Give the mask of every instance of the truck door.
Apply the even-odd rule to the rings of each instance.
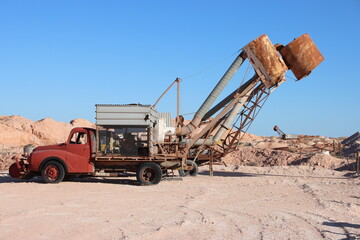
[[[91,171],[93,171],[89,169],[89,164],[91,156],[91,149],[90,144],[91,142],[89,134],[84,130],[78,130],[80,131],[73,132],[71,136],[69,137],[69,141],[67,145],[67,161],[70,166],[71,166],[72,172],[82,173]]]

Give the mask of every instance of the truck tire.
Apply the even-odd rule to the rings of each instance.
[[[41,171],[41,174],[43,179],[45,183],[58,183],[62,181],[65,175],[65,171],[64,168],[61,163],[60,163],[56,161],[48,161],[43,167]]]
[[[161,167],[157,164],[153,162],[145,162],[147,163],[142,163],[138,169],[136,174],[137,180],[140,185],[153,185],[158,184],[161,180],[162,176],[162,172]]]
[[[189,166],[193,165],[193,169],[191,170],[178,170],[180,176],[184,177],[187,176],[193,176],[193,177],[197,176],[199,170],[198,168],[198,164],[197,166],[196,162],[190,160],[186,160],[186,164]]]

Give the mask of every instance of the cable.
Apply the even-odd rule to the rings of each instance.
[[[284,75],[287,77],[293,80],[298,81],[300,81],[288,75]]]
[[[197,112],[192,112],[190,113],[180,114],[184,116],[187,115],[195,114]]]
[[[200,71],[186,76],[180,79],[182,79],[182,80],[196,76],[208,71],[211,69],[215,68],[218,65],[224,62],[230,58],[230,57],[234,57],[233,56],[241,51],[241,49],[237,51],[223,59],[218,62],[216,62],[216,63],[209,66]]]
[[[242,80],[240,84],[241,87],[242,86],[244,82],[246,77],[247,77],[250,66],[250,61],[249,61],[245,72]],[[239,87],[237,91],[237,94],[239,92],[240,88],[240,87]],[[251,67],[252,69],[252,64]]]

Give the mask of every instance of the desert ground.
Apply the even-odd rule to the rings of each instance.
[[[13,161],[12,156],[20,154],[24,145],[29,144],[37,146],[64,142],[71,128],[78,126],[91,127],[95,124],[82,119],[74,119],[70,123],[58,122],[48,118],[37,121],[33,121],[19,116],[0,116],[0,239],[208,239],[360,239],[360,179],[354,170],[355,165],[354,154],[360,151],[360,131],[349,137],[335,138],[299,135],[299,139],[285,140],[276,136],[266,137],[244,134],[240,148],[222,159],[222,165],[214,165],[214,176],[209,176],[208,166],[201,167],[198,176],[181,178],[176,174],[153,186],[139,186],[134,175],[125,175],[119,178],[77,178],[72,181],[64,181],[58,184],[44,184],[39,176],[30,180],[14,179],[8,175],[7,170]]]
[[[160,184],[153,186],[137,186],[134,176],[125,176],[121,178],[86,178],[58,184],[43,184],[41,179],[36,178],[30,181],[12,179],[5,173],[0,173],[0,233],[0,239],[360,239],[360,182],[353,172],[331,170],[318,167],[305,166],[269,167],[236,166],[215,166],[215,176],[209,177],[207,166],[201,169],[199,176],[181,178],[177,176],[164,180]]]

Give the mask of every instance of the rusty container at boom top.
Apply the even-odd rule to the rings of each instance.
[[[263,34],[242,48],[246,53],[249,60],[253,66],[256,72],[266,87],[269,88],[285,80],[284,74],[288,69],[285,63],[270,40],[266,34]]]
[[[280,53],[289,68],[293,73],[298,80],[299,80],[309,75],[313,69],[315,69],[324,59],[323,55],[320,52],[317,47],[308,34],[304,34],[297,38],[284,47],[280,49]]]

